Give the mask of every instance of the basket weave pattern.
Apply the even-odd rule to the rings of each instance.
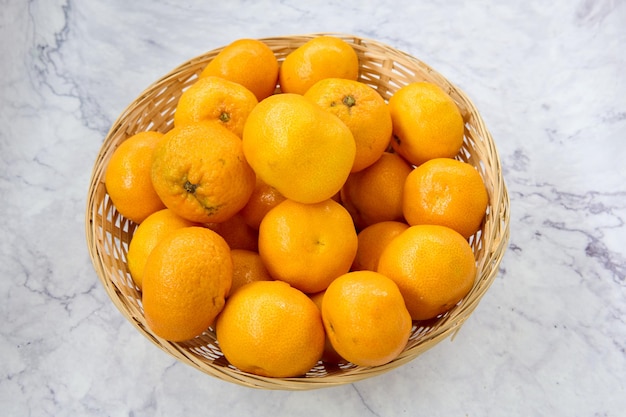
[[[212,328],[196,338],[182,343],[174,343],[159,338],[150,331],[144,320],[140,293],[134,284],[126,264],[128,245],[137,225],[119,214],[108,196],[104,183],[106,166],[114,150],[127,138],[142,131],[153,130],[165,133],[172,127],[175,108],[183,91],[196,81],[200,72],[223,48],[219,48],[185,62],[147,88],[115,121],[103,143],[94,165],[88,195],[86,215],[86,229],[89,252],[98,276],[108,295],[119,310],[138,330],[155,344],[179,360],[220,379],[255,388],[295,390],[318,388],[348,383],[383,373],[411,360],[440,341],[454,334],[474,310],[496,276],[509,236],[509,199],[502,175],[499,158],[492,139],[477,110],[467,96],[434,70],[416,58],[378,42],[349,35],[323,33],[339,37],[353,46],[360,60],[360,81],[376,89],[385,100],[389,99],[397,89],[413,81],[429,81],[442,87],[453,99],[460,108],[465,121],[465,135],[463,147],[457,158],[469,163],[478,169],[487,187],[490,202],[482,227],[470,240],[477,264],[477,276],[472,290],[459,304],[439,318],[425,322],[415,322],[406,348],[394,361],[379,367],[362,367],[347,363],[333,365],[320,362],[302,378],[268,378],[241,372],[230,365],[220,351]],[[322,34],[314,34],[260,39],[271,48],[280,62],[292,51],[307,41]]]

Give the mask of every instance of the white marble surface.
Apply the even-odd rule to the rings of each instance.
[[[623,416],[626,411],[626,190],[626,76],[626,5],[622,0],[492,1],[309,1],[194,1],[4,0],[0,6],[0,414],[8,416],[98,416],[279,415],[308,416]],[[345,32],[376,39],[418,56],[462,88],[478,106],[497,143],[511,197],[511,241],[496,281],[454,341],[446,340],[407,365],[376,378],[336,388],[304,392],[271,392],[249,389],[219,381],[172,359],[135,331],[110,302],[95,273],[87,252],[84,228],[84,210],[90,170],[106,132],[119,113],[150,83],[187,59],[241,37],[261,37],[324,31]]]

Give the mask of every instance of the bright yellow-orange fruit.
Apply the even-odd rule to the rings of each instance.
[[[240,210],[246,203],[254,188],[255,174],[244,158],[241,140],[233,133],[226,128],[210,122],[200,122],[173,128],[167,133],[154,152],[151,175],[152,182],[157,193],[165,205],[181,217],[200,223],[222,222],[228,219]]]
[[[200,78],[211,76],[218,76],[242,85],[256,95],[258,102],[274,93],[277,83],[279,67],[278,61],[269,46],[260,40],[252,39],[238,39],[225,47],[211,60],[200,74]]]
[[[475,259],[471,247],[462,235],[448,227],[436,225],[416,225],[409,228],[391,241],[383,251],[378,264],[378,272],[392,279],[399,287],[413,320],[425,320],[434,318],[455,306],[472,288],[476,273]]]
[[[402,209],[404,186],[407,177],[413,168],[398,154],[385,152],[374,164],[361,171],[350,174],[341,190],[341,201],[353,218],[356,226],[359,230],[376,223],[384,221],[404,221]]]
[[[314,84],[321,79],[330,78],[341,78],[357,80],[359,72],[359,62],[357,54],[350,44],[339,38],[331,36],[319,36],[310,40],[293,51],[287,56],[280,67],[279,74],[279,82],[282,93],[290,93],[303,94]]]
[[[410,173],[405,182],[403,202],[403,213],[408,223],[412,225],[421,224],[436,224],[450,227],[458,232],[467,239],[479,229],[486,212],[489,198],[482,178],[476,169],[468,163],[448,158],[437,158],[428,161],[418,167]]]
[[[315,204],[303,204],[288,199],[269,211],[261,223],[259,234],[259,252],[270,274],[276,279],[282,280],[306,293],[314,293],[324,290],[333,279],[349,270],[357,250],[357,235],[349,214],[340,204],[331,199]]]
[[[127,263],[132,279],[139,289],[142,289],[143,275],[147,259],[154,248],[165,236],[178,229],[185,227],[197,226],[197,224],[188,220],[182,218],[169,209],[162,209],[150,215],[138,226],[133,235],[130,242],[127,254]]]
[[[242,215],[238,212],[225,221],[217,223],[206,223],[205,226],[216,232],[225,239],[231,249],[242,249],[254,251],[258,251],[258,230],[253,228],[246,223]]]
[[[373,224],[365,228],[358,233],[358,246],[356,255],[351,269],[354,271],[361,270],[365,270],[376,271],[379,259],[383,251],[389,242],[410,226],[406,223],[397,221],[385,221]]]
[[[304,203],[317,203],[330,198],[339,191],[349,174],[355,158],[356,146],[352,134],[347,126],[336,116],[324,110],[310,100],[298,94],[278,94],[269,97],[258,104],[250,114],[244,128],[243,141],[243,150],[247,160],[262,181],[275,188],[285,197]]]
[[[241,138],[246,119],[258,102],[255,95],[249,90],[239,84],[220,77],[210,76],[199,79],[186,90],[182,94],[177,105],[174,116],[174,126],[180,126],[201,121],[209,121],[225,127]]]
[[[277,189],[267,184],[257,177],[254,190],[248,201],[240,213],[246,223],[251,227],[257,230],[259,229],[261,221],[270,209],[274,207],[286,199]]]
[[[233,263],[233,273],[232,284],[230,292],[232,294],[241,287],[249,283],[259,281],[271,281],[272,279],[258,252],[241,249],[234,249],[230,251]]]
[[[107,191],[118,212],[127,218],[139,224],[151,214],[165,207],[153,187],[151,179],[152,152],[164,135],[154,131],[146,131],[133,135],[120,144],[111,157],[108,163],[105,174],[105,183]]]
[[[378,366],[388,363],[397,357],[406,346],[412,327],[412,321],[398,286],[390,279],[379,273],[371,271],[356,271],[340,276],[330,284],[324,295],[322,306],[322,316],[327,336],[337,353],[347,360],[357,365],[366,366]]]
[[[149,256],[144,273],[142,300],[147,325],[159,337],[172,341],[183,341],[196,337],[212,325],[216,317],[222,310],[232,282],[233,267],[229,248],[225,241],[216,233],[204,227],[189,227],[175,230],[158,243]]]
[[[464,129],[464,121],[457,105],[447,93],[435,84],[426,82],[413,82],[401,88],[393,94],[389,101],[389,109],[392,117],[394,137],[391,142],[395,151],[414,165],[419,165],[430,159],[442,157],[450,158],[457,155],[463,143]]]
[[[356,155],[351,172],[360,171],[376,162],[388,147],[392,134],[392,121],[387,104],[377,91],[368,85],[359,81],[336,78],[327,78],[315,83],[304,95],[328,111],[336,115],[348,126],[352,133],[356,144]]]
[[[321,357],[324,347],[324,330],[320,312],[312,300],[300,291],[281,281],[258,281],[245,285],[231,295],[216,322],[216,336],[220,347],[227,360],[242,371],[269,377],[294,377],[303,375],[313,367]]]
[[[329,337],[325,337],[325,341],[324,350],[322,355],[321,360],[325,362],[338,364],[344,360],[337,352],[330,341]],[[309,296],[318,308],[321,315],[323,301],[325,290],[314,294],[309,294]]]

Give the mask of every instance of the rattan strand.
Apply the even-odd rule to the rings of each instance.
[[[442,316],[428,322],[414,323],[411,337],[405,350],[393,362],[377,367],[362,367],[347,363],[336,365],[319,362],[306,376],[295,378],[266,378],[242,372],[229,365],[219,350],[213,331],[209,329],[201,336],[185,343],[172,343],[159,338],[148,329],[143,317],[140,293],[133,283],[126,265],[127,248],[136,225],[119,214],[106,193],[104,174],[109,159],[118,145],[133,134],[148,130],[166,132],[172,127],[175,108],[181,93],[194,82],[204,67],[223,48],[218,48],[185,62],[151,85],[128,106],[113,124],[95,161],[88,193],[86,216],[86,230],[88,249],[97,274],[108,295],[118,309],[138,331],[160,348],[179,360],[205,373],[226,381],[250,387],[266,389],[301,390],[329,387],[353,382],[381,374],[408,362],[446,338],[453,337],[477,306],[495,278],[509,238],[509,199],[502,173],[499,157],[492,138],[478,111],[468,97],[440,74],[421,61],[403,52],[373,40],[338,33],[313,33],[313,34],[266,38],[262,39],[274,52],[278,60],[282,61],[289,52],[316,36],[325,35],[337,36],[350,43],[358,53],[360,64],[360,80],[374,88],[387,100],[400,87],[414,81],[428,81],[437,84],[450,94],[461,110],[466,124],[464,145],[457,158],[473,165],[479,170],[488,189],[490,203],[481,230],[469,239],[479,268],[473,289],[459,304]]]

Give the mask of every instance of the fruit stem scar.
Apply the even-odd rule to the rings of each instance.
[[[198,186],[197,184],[193,184],[191,183],[187,180],[183,186],[183,187],[187,192],[192,194],[195,193],[196,190]]]
[[[219,120],[224,123],[227,123],[230,119],[230,114],[226,112],[222,112],[219,117]]]
[[[356,102],[355,98],[351,95],[346,95],[341,102],[349,108],[353,107],[356,103]]]

